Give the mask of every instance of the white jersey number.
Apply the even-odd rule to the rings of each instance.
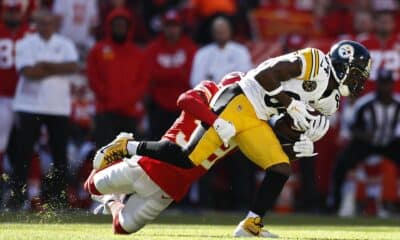
[[[11,68],[12,67],[14,63],[13,50],[13,41],[12,41],[9,39],[0,39],[0,68],[5,69]]]

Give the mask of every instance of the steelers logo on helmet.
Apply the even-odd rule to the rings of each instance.
[[[353,46],[352,46],[348,44],[345,44],[339,47],[338,52],[339,56],[343,58],[344,59],[351,59],[354,55],[354,50]]]

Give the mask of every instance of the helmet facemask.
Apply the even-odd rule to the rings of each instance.
[[[352,58],[349,59],[349,63],[337,62],[339,63],[332,62],[328,56],[329,62],[330,60],[331,71],[335,79],[339,85],[338,89],[341,96],[355,96],[359,95],[364,88],[364,82],[368,79],[369,75],[369,69],[365,69],[353,63]]]

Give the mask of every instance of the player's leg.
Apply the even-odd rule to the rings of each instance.
[[[106,208],[106,212],[111,212],[113,219],[113,226],[115,234],[123,234],[134,233],[141,229],[144,225],[153,220],[166,208],[174,201],[163,191],[146,175],[143,175],[135,180],[135,184],[133,182],[135,193],[127,195],[123,201],[119,198],[115,197],[115,194],[111,195],[110,194],[106,195],[102,198],[95,199],[103,203],[104,208]],[[114,165],[102,171],[104,171],[115,166]]]
[[[34,114],[24,113],[21,112],[17,113],[16,126],[16,133],[15,140],[18,144],[15,151],[9,156],[10,160],[10,164],[12,168],[13,172],[11,180],[11,188],[14,193],[11,198],[9,202],[9,207],[18,207],[17,205],[21,203],[24,198],[24,186],[26,183],[28,171],[30,164],[31,159],[33,152],[33,147],[35,142],[39,137],[41,124],[41,120]]]
[[[210,156],[218,149],[222,146],[222,141],[212,126],[210,128],[199,126],[192,135],[193,136],[185,149],[176,144],[165,142],[146,142],[129,141],[118,143],[117,142],[109,144],[110,152],[105,148],[97,152],[94,162],[99,162],[95,165],[107,165],[107,158],[112,159],[112,156],[118,154],[126,156],[130,155],[139,154],[150,157],[184,168],[191,168],[193,164],[197,166],[204,160]],[[244,124],[237,123],[243,121],[241,115],[249,113],[255,116],[254,110],[238,85],[227,87],[224,91],[213,104],[213,111],[224,116],[228,120],[233,122],[237,131],[241,130],[240,126]],[[190,151],[193,156],[187,157]],[[247,106],[242,109],[242,103]],[[248,123],[245,127],[249,127]],[[195,149],[194,153],[191,151]]]
[[[155,159],[160,159],[171,164],[185,169],[194,167],[193,163],[189,160],[187,154],[183,148],[177,144],[165,139],[158,141],[146,141],[136,142],[138,143],[136,147],[134,142],[128,142],[128,151],[133,154],[149,157]]]
[[[129,194],[135,192],[134,186],[136,181],[143,176],[144,173],[140,166],[130,166],[125,162],[120,162],[99,171],[93,170],[91,174],[86,181],[85,185],[85,189],[90,193],[96,195],[100,195],[116,193],[121,194]]]
[[[154,183],[141,167],[137,163],[141,157],[135,156],[129,159],[129,164],[125,161],[115,164],[104,169],[99,171],[93,171],[87,180],[85,184],[85,189],[92,194],[96,195],[113,194],[124,194],[137,193],[143,197],[149,196],[155,192],[159,189],[158,185]]]
[[[67,197],[65,193],[67,189],[67,175],[68,171],[67,166],[67,148],[69,133],[69,121],[68,117],[60,116],[44,116],[44,122],[47,128],[49,136],[49,144],[51,151],[53,159],[53,167],[50,174],[45,179],[48,185],[47,190],[44,194],[50,203],[56,207],[67,207]]]
[[[400,138],[395,138],[395,139],[391,141],[391,142],[387,147],[383,149],[383,154],[390,159],[396,163],[399,168],[400,166],[400,152],[399,148],[400,144]]]
[[[339,155],[333,169],[332,178],[332,183],[330,201],[332,202],[327,202],[333,207],[333,211],[334,210],[338,209],[340,202],[342,198],[342,189],[343,183],[346,177],[346,174],[360,162],[362,162],[368,155],[372,153],[373,147],[364,142],[356,141],[352,141]]]
[[[173,200],[165,193],[160,189],[151,195],[147,197],[143,197],[138,194],[133,194],[127,197],[123,204],[116,202],[111,202],[108,204],[112,212],[113,216],[113,226],[115,234],[122,234],[133,233],[138,231],[144,226],[148,223],[152,221],[165,209],[171,204]]]
[[[272,209],[285,183],[290,175],[290,166],[288,158],[281,146],[279,141],[268,124],[261,122],[258,127],[257,127],[246,130],[236,136],[235,140],[242,152],[252,161],[265,170],[265,176],[258,190],[256,197],[251,206],[250,211],[245,219],[240,223],[234,232],[234,236],[239,237],[248,236],[277,237],[277,236],[263,229],[262,220],[266,212]]]

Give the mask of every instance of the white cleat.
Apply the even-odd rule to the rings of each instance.
[[[97,170],[103,169],[104,168],[108,166],[114,162],[118,160],[122,160],[125,157],[129,157],[130,155],[127,149],[128,140],[129,141],[134,140],[133,135],[134,134],[129,133],[121,132],[111,143],[101,148],[97,151],[95,156],[93,160],[93,168]]]
[[[236,228],[233,234],[234,237],[252,237],[273,238],[279,238],[279,236],[275,234],[271,233],[265,229],[263,229],[263,225],[260,217],[248,217],[239,223],[239,224]]]

